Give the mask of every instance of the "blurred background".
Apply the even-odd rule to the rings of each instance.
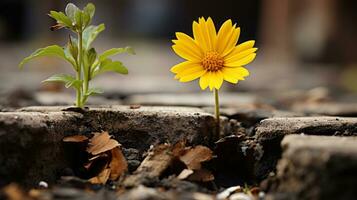
[[[47,14],[50,10],[63,11],[68,2],[72,2],[81,7],[92,1],[96,6],[96,12],[94,24],[105,23],[107,28],[98,38],[94,44],[98,52],[114,47],[132,46],[138,55],[122,55],[116,56],[129,68],[129,75],[106,74],[95,79],[92,84],[103,89],[108,93],[126,94],[155,93],[182,93],[200,91],[197,82],[187,83],[178,83],[168,69],[182,60],[171,51],[171,42],[177,30],[192,35],[192,21],[201,16],[213,18],[218,28],[229,17],[240,26],[242,31],[239,42],[253,39],[257,41],[256,45],[259,49],[257,59],[247,67],[252,74],[237,86],[225,83],[223,89],[229,91],[267,91],[308,90],[318,87],[327,88],[337,94],[355,94],[357,90],[357,21],[357,0],[293,0],[289,1],[275,0],[252,0],[248,1],[238,0],[202,1],[182,0],[94,0],[90,1],[44,0],[0,0],[0,92],[6,92],[21,88],[30,91],[64,90],[62,86],[43,84],[39,82],[52,74],[60,72],[72,72],[70,66],[56,58],[39,59],[30,63],[21,72],[17,67],[18,63],[36,49],[53,44],[64,45],[69,34],[68,30],[50,31],[50,27],[56,23]]]

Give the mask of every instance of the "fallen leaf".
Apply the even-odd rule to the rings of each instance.
[[[94,164],[97,168],[99,164],[99,169],[101,165],[102,167],[106,166],[109,162],[109,157],[106,153],[102,153],[102,154],[97,155],[89,159],[89,162],[83,166],[87,169],[92,168]]]
[[[183,140],[178,142],[173,146],[172,153],[175,157],[180,157],[185,151],[185,149],[186,141]]]
[[[30,199],[17,184],[10,184],[2,189],[7,198],[7,199],[12,200],[28,200]]]
[[[182,170],[182,171],[177,177],[178,179],[183,180],[189,177],[190,175],[194,173],[194,171],[189,169],[186,169]]]
[[[88,180],[92,184],[105,184],[109,178],[111,170],[109,169],[111,168],[105,168],[104,170],[95,177],[94,177]]]
[[[185,163],[188,169],[196,170],[201,169],[201,163],[209,160],[212,159],[212,151],[208,148],[204,146],[200,145],[197,146],[192,148],[186,151],[179,159],[184,163]]]
[[[86,136],[82,135],[73,135],[75,136],[70,136],[63,138],[63,142],[84,142],[88,140],[88,138]]]
[[[113,149],[112,148],[111,153],[112,157],[109,167],[111,171],[110,176],[110,180],[117,180],[123,173],[127,171],[128,167],[127,161],[122,153],[122,152],[118,147]]]
[[[109,133],[104,131],[101,133],[94,133],[94,135],[90,140],[89,147],[87,148],[87,152],[92,154],[93,155],[97,155],[104,152],[111,150],[119,146],[119,143],[115,140],[110,138],[112,137],[108,134]]]

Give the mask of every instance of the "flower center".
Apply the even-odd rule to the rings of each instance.
[[[223,58],[216,52],[207,52],[204,57],[202,61],[202,65],[204,69],[210,72],[214,72],[218,71],[223,68],[224,62]]]

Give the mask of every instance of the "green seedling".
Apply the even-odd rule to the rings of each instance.
[[[66,88],[74,88],[77,94],[75,104],[78,107],[82,108],[86,103],[89,96],[102,93],[101,89],[95,88],[90,88],[89,82],[98,75],[107,72],[114,72],[122,74],[128,74],[127,68],[119,61],[113,61],[110,57],[117,54],[126,53],[135,54],[132,48],[128,47],[122,48],[113,48],[99,54],[96,51],[91,45],[98,35],[105,29],[105,25],[101,24],[96,26],[91,24],[95,11],[95,6],[91,3],[88,4],[81,10],[70,2],[65,9],[65,13],[61,12],[51,11],[49,15],[52,18],[56,20],[56,25],[52,26],[50,30],[57,30],[63,28],[65,28],[73,32],[69,37],[68,42],[64,47],[54,45],[39,49],[23,60],[18,66],[23,69],[23,65],[35,58],[46,56],[51,56],[58,57],[65,60],[72,66],[76,73],[75,76],[67,74],[55,74],[42,82],[63,82]]]

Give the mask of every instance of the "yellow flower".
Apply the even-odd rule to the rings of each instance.
[[[219,90],[224,80],[228,82],[236,84],[239,80],[243,80],[249,73],[247,69],[243,67],[253,61],[256,55],[257,48],[253,48],[255,41],[251,40],[243,43],[236,46],[240,33],[240,28],[233,25],[231,19],[224,22],[217,34],[214,23],[210,17],[206,21],[203,17],[198,20],[193,22],[193,38],[183,33],[179,32],[176,33],[177,40],[173,40],[174,44],[172,47],[176,54],[187,60],[171,68],[171,72],[176,74],[175,79],[179,79],[180,82],[188,82],[199,78],[199,84],[202,90],[205,90],[209,85],[210,91],[214,88]]]

